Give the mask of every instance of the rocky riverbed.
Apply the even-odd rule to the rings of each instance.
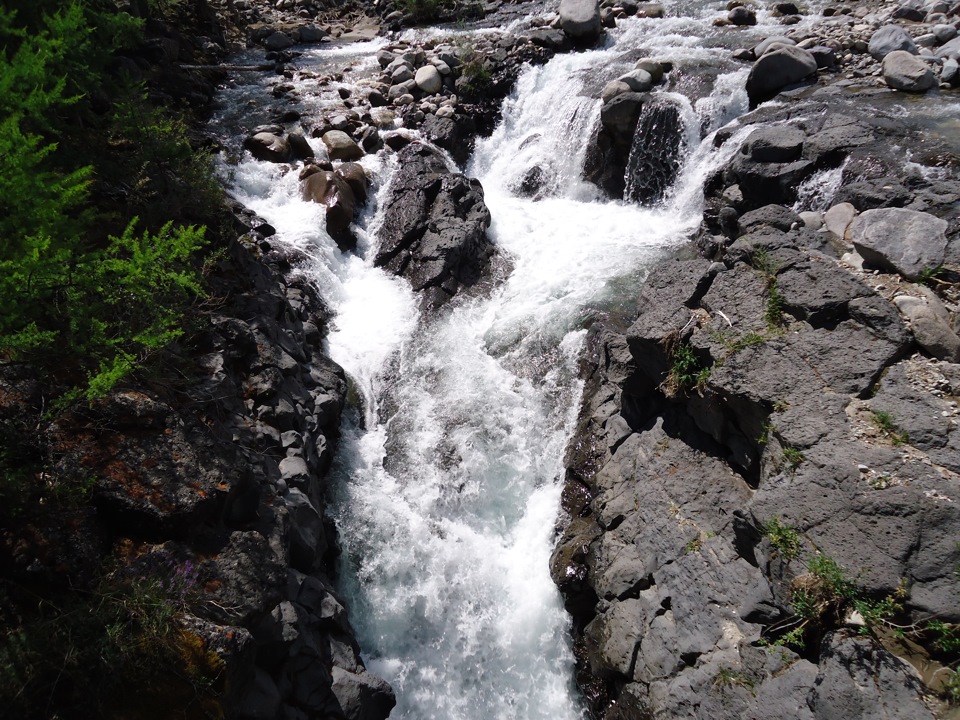
[[[582,68],[583,92],[570,123],[589,130],[567,153],[583,162],[571,179],[545,158],[527,164],[526,151],[546,139],[525,137],[502,183],[512,196],[535,202],[566,202],[570,185],[589,200],[668,209],[700,138],[722,163],[708,166],[700,227],[650,270],[636,303],[616,299],[572,312],[589,331],[581,366],[583,396],[566,453],[561,516],[549,569],[571,616],[576,679],[591,713],[602,718],[896,718],[955,717],[960,541],[960,347],[957,282],[960,278],[957,7],[948,3],[716,4],[601,2],[443,4],[439,20],[469,20],[465,27],[419,32],[415,4],[283,1],[272,6],[238,0],[216,8],[226,35],[249,46],[223,69],[224,39],[177,69],[191,74],[184,95],[210,103],[210,72],[226,74],[236,96],[214,130],[228,169],[251,158],[278,169],[271,181],[290,184],[334,243],[337,262],[366,257],[416,294],[409,314],[388,319],[415,328],[388,352],[381,395],[369,395],[330,358],[332,311],[309,272],[317,258],[239,202],[227,207],[236,233],[209,278],[220,304],[191,343],[172,349],[184,378],[174,393],[145,384],[61,419],[47,432],[61,462],[94,475],[95,510],[71,518],[69,543],[55,528],[31,528],[39,548],[6,539],[16,573],[83,574],[107,548],[131,569],[184,571],[199,597],[183,624],[216,659],[223,709],[234,718],[386,718],[396,703],[393,688],[366,667],[336,575],[339,541],[328,508],[342,429],[383,422],[383,467],[401,479],[420,450],[394,427],[419,424],[398,377],[405,362],[440,389],[446,378],[437,354],[409,359],[402,349],[441,329],[461,341],[442,321],[505,285],[518,257],[498,244],[497,206],[467,169],[476,148],[500,123],[519,76],[559,55],[616,48],[609,66]],[[426,453],[441,476],[438,505],[470,505],[473,477],[463,471],[479,434],[463,440],[465,417],[489,411],[468,397],[443,424],[444,439]],[[630,23],[667,23],[689,15],[708,28],[707,55],[616,45]],[[559,382],[571,343],[547,347],[537,328],[510,330],[542,342],[529,366],[495,379],[515,387]],[[511,421],[490,434],[509,435],[533,426],[546,446],[565,428],[562,407],[542,426],[517,404]],[[27,374],[5,369],[3,409],[34,403],[42,392]],[[431,550],[450,533],[463,546],[474,536],[431,514],[416,540]],[[509,687],[513,660],[493,656],[488,667],[516,709],[525,689]],[[445,643],[416,598],[408,620],[439,649]],[[563,638],[539,651],[561,675],[573,661]],[[352,43],[368,54],[316,65],[317,53]],[[476,595],[494,584],[491,576],[472,587],[452,564],[440,569]],[[379,667],[408,684],[417,671],[379,658]],[[536,490],[551,484],[549,457],[531,481]],[[479,345],[509,344],[488,327]],[[572,397],[578,384],[545,393]],[[477,664],[455,664],[458,673],[477,673]],[[250,97],[238,77],[260,83]],[[392,283],[389,302],[407,302]],[[345,407],[363,420],[343,423]]]

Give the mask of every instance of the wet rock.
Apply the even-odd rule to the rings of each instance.
[[[243,145],[256,159],[279,163],[290,162],[294,157],[294,153],[286,139],[276,134],[268,132],[259,132],[243,140]]]
[[[426,145],[414,143],[400,151],[400,169],[393,180],[386,204],[388,211],[379,236],[380,242],[374,262],[409,280],[416,291],[426,291],[424,301],[430,307],[438,307],[464,287],[472,285],[480,280],[494,249],[485,234],[491,218],[479,182],[448,171],[442,157]]]
[[[897,25],[887,25],[878,29],[870,38],[868,51],[875,60],[882,60],[890,53],[894,51],[903,51],[916,55],[918,49],[911,36],[901,27]]]
[[[364,671],[356,674],[334,666],[332,673],[332,690],[346,720],[381,720],[389,715],[396,702],[392,689],[381,679]]]
[[[565,34],[575,42],[580,43],[591,43],[597,39],[602,29],[599,4],[598,0],[561,0],[559,11],[560,27]]]
[[[911,280],[917,280],[923,271],[939,267],[943,263],[946,247],[947,222],[926,213],[900,208],[869,209],[855,218],[848,229],[854,246],[867,263],[896,272]]]
[[[292,46],[294,43],[293,39],[285,33],[278,31],[276,31],[264,38],[263,43],[264,47],[269,51],[277,51],[284,50]]]
[[[356,240],[349,228],[354,219],[358,207],[355,195],[348,181],[336,173],[318,170],[308,175],[301,184],[301,194],[304,200],[309,200],[326,206],[326,230],[342,250],[352,249],[356,244]]]
[[[776,94],[784,87],[800,82],[817,71],[816,59],[808,51],[792,46],[781,46],[766,53],[756,61],[747,79],[747,91],[752,104],[765,100]]]
[[[351,137],[344,132],[339,130],[331,130],[323,134],[322,140],[327,149],[330,160],[344,160],[348,161],[362,158],[364,154],[363,151]]]
[[[756,210],[750,211],[739,217],[738,224],[740,234],[746,234],[765,226],[772,227],[785,232],[790,230],[793,226],[800,222],[800,218],[792,209],[779,205],[767,205]]]
[[[315,157],[315,153],[303,135],[299,133],[290,133],[287,137],[287,141],[294,157],[301,160]]]
[[[740,26],[751,26],[756,25],[757,21],[756,14],[753,10],[745,6],[738,6],[729,11],[727,18],[733,25]]]
[[[793,46],[797,44],[793,39],[782,36],[774,36],[772,37],[766,38],[754,47],[753,50],[754,59],[758,58],[777,45]]]
[[[883,59],[882,65],[883,77],[889,87],[906,92],[919,93],[925,92],[936,84],[936,77],[930,68],[924,61],[905,51],[897,50],[887,54]]]

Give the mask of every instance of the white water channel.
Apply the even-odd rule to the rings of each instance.
[[[457,299],[433,317],[421,317],[417,298],[405,282],[373,267],[371,248],[395,161],[388,155],[363,160],[379,189],[363,221],[358,251],[343,254],[323,230],[323,208],[300,200],[296,173],[246,156],[231,171],[233,194],[278,229],[271,241],[293,245],[312,259],[305,268],[336,315],[326,344],[330,355],[346,369],[363,400],[363,412],[345,422],[335,469],[335,512],[344,551],[341,581],[369,668],[392,684],[399,700],[392,718],[568,720],[583,716],[574,685],[568,618],[548,572],[561,490],[563,450],[572,432],[581,388],[576,369],[590,317],[611,307],[631,305],[648,267],[698,227],[703,180],[737,145],[730,141],[720,152],[695,137],[675,188],[660,207],[649,209],[600,199],[596,189],[579,179],[584,150],[600,109],[596,89],[629,67],[619,58],[626,49],[647,48],[650,55],[676,61],[720,61],[729,51],[702,41],[712,30],[709,16],[696,20],[629,21],[619,29],[606,49],[560,56],[523,74],[493,137],[480,141],[467,171],[481,180],[493,218],[490,235],[509,273],[481,296]],[[744,70],[722,73],[710,93],[685,104],[690,121],[715,127],[745,110]],[[552,172],[556,195],[538,201],[517,197],[509,188],[534,163]]]

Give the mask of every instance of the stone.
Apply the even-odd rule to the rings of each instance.
[[[769,50],[776,45],[781,45],[792,46],[798,44],[793,40],[784,36],[774,36],[772,37],[766,38],[753,48],[754,57],[758,58],[763,55]]]
[[[385,220],[379,231],[379,244],[373,263],[409,280],[415,291],[425,291],[423,302],[431,309],[444,303],[462,287],[474,284],[480,279],[494,250],[485,231],[490,223],[490,213],[483,200],[483,191],[478,181],[449,171],[443,158],[434,148],[415,142],[400,150],[400,167],[391,184],[391,191],[385,201]]]
[[[739,234],[746,234],[764,226],[773,227],[784,232],[788,231],[796,224],[800,223],[800,218],[792,209],[779,205],[771,204],[743,214],[738,220]]]
[[[637,61],[634,67],[638,70],[643,70],[649,73],[654,85],[662,84],[666,70],[662,63],[651,59],[644,58]]]
[[[816,231],[823,227],[824,223],[822,214],[820,212],[812,211],[803,211],[798,214],[801,221],[806,228]]]
[[[939,48],[937,50],[935,54],[938,57],[946,59],[947,58],[960,59],[960,37],[955,37],[955,38],[947,42]]]
[[[326,542],[322,519],[319,513],[307,496],[298,488],[291,488],[282,499],[290,520],[288,535],[291,566],[304,572],[310,572],[319,557],[326,549]]]
[[[601,122],[604,127],[616,134],[626,136],[631,139],[642,109],[645,98],[642,93],[630,92],[620,93],[604,104],[601,109]]]
[[[267,36],[263,41],[264,47],[269,51],[280,51],[291,47],[294,43],[293,39],[285,33],[277,31]]]
[[[896,272],[911,280],[919,279],[924,270],[935,269],[943,263],[947,242],[946,238],[947,222],[930,214],[902,208],[883,208],[867,210],[854,219],[849,228],[850,238],[859,254],[871,265]]]
[[[604,105],[617,96],[626,93],[631,92],[631,87],[627,83],[620,80],[612,80],[605,85],[601,92],[601,100]]]
[[[955,59],[949,58],[944,60],[941,68],[940,81],[954,87],[960,85],[960,63]]]
[[[781,46],[766,53],[754,63],[747,80],[747,91],[752,104],[768,99],[785,87],[799,82],[816,73],[817,69],[816,60],[810,52],[794,46]]]
[[[740,26],[751,26],[756,25],[757,21],[756,12],[745,6],[738,6],[729,11],[727,18],[733,25]]]
[[[806,135],[798,128],[788,125],[764,126],[753,131],[745,142],[742,150],[749,155],[752,160],[763,163],[787,163],[800,159]]]
[[[243,146],[258,160],[281,163],[290,162],[294,156],[289,143],[283,137],[269,132],[259,132],[243,140]]]
[[[319,43],[328,36],[328,33],[321,28],[313,24],[308,24],[299,27],[296,32],[300,43],[309,44]]]
[[[598,0],[561,0],[559,11],[560,29],[573,41],[579,43],[591,43],[598,38],[602,29],[599,4]]]
[[[636,69],[618,78],[617,82],[625,84],[631,92],[645,92],[651,89],[654,84],[652,76],[646,70],[640,69]]]
[[[350,230],[357,208],[357,200],[349,183],[341,176],[331,171],[318,171],[307,176],[301,185],[301,196],[305,199],[325,205],[326,230],[342,250],[353,249],[357,240]]]
[[[907,320],[918,344],[932,356],[938,359],[956,363],[960,362],[960,338],[951,328],[947,311],[936,297],[924,298],[904,294],[894,297],[893,302]]]
[[[936,79],[931,69],[924,61],[905,51],[897,50],[887,54],[882,60],[882,69],[884,80],[890,88],[907,92],[918,93],[925,92],[936,84]]]
[[[847,236],[847,229],[857,214],[856,208],[851,203],[839,203],[828,209],[824,215],[824,224],[827,230],[838,239],[845,240]]]
[[[332,670],[332,690],[346,720],[385,720],[396,703],[393,691],[383,680],[363,670],[358,675],[335,666]]]
[[[912,38],[902,27],[895,25],[887,25],[878,29],[870,38],[868,49],[869,54],[878,61],[882,60],[890,53],[894,51],[904,51],[916,55],[918,49]]]
[[[356,160],[362,158],[364,153],[361,147],[345,132],[338,130],[330,130],[322,135],[322,140],[327,149],[328,154],[331,160]]]
[[[295,158],[302,160],[315,157],[315,153],[304,136],[299,133],[296,132],[287,134],[287,141]]]
[[[428,95],[432,95],[438,93],[442,88],[443,81],[439,70],[433,65],[425,65],[418,69],[415,76],[415,81],[418,88],[424,93]]]

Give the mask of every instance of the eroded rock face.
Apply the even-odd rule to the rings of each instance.
[[[392,182],[386,205],[385,221],[380,230],[375,264],[408,279],[415,290],[424,292],[424,302],[430,307],[439,307],[462,288],[475,284],[481,277],[494,249],[486,234],[491,216],[483,200],[483,190],[478,181],[448,170],[442,156],[430,147],[415,142],[401,150],[399,159],[400,167]]]

